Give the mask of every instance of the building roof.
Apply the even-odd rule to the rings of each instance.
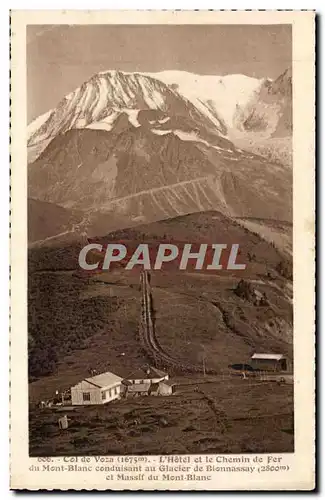
[[[130,380],[124,379],[123,378],[122,383],[123,385],[128,386],[132,385],[132,382],[128,381]]]
[[[132,384],[128,386],[128,392],[148,392],[150,388],[151,384],[147,382],[148,383],[138,384]]]
[[[84,380],[95,386],[99,388],[102,388],[112,386],[122,381],[122,378],[110,372],[106,372],[92,377],[87,378]]]
[[[175,382],[168,380],[164,380],[159,383],[161,384],[165,384],[163,385],[171,386],[171,387],[176,385]]]
[[[139,368],[126,377],[126,379],[131,380],[146,380],[151,379],[162,378],[164,377],[168,374],[156,368],[150,367],[147,368]]]
[[[254,353],[251,358],[252,359],[261,359],[274,360],[278,361],[285,358],[284,357],[282,354],[269,354],[271,353],[266,354],[258,353]]]

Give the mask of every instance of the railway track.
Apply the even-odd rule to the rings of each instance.
[[[174,369],[172,371],[190,373],[202,373],[202,366],[185,363],[173,357],[164,351],[164,350],[160,345],[155,333],[155,329],[153,313],[151,289],[149,281],[149,276],[147,271],[143,271],[140,276],[140,279],[142,291],[142,308],[140,326],[139,330],[140,340],[144,349],[149,357],[154,361],[155,365],[164,368],[168,367]],[[204,373],[211,375],[219,375],[218,371],[206,368]]]
[[[155,331],[154,313],[152,299],[151,288],[149,280],[149,275],[147,271],[143,271],[140,276],[142,292],[142,308],[139,332],[140,341],[143,348],[148,356],[156,366],[166,370],[168,368],[175,373],[202,374],[217,376],[218,378],[225,379],[225,374],[213,369],[205,367],[204,371],[202,365],[187,363],[172,356],[163,349],[158,340]],[[243,378],[249,378],[259,377],[259,381],[252,385],[259,385],[262,383],[271,383],[275,381],[282,381],[286,374],[280,373],[274,374],[270,373],[265,375],[261,374],[255,373],[253,377],[251,372],[245,372]],[[227,374],[226,378],[232,379],[239,376],[239,372]],[[219,308],[219,304],[211,302],[214,306]],[[197,381],[193,385],[199,385]],[[222,308],[220,307],[221,312],[223,312]]]

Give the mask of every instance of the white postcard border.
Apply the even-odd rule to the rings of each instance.
[[[314,12],[298,11],[208,12],[178,11],[16,11],[12,13],[11,66],[11,162],[11,208],[12,212],[11,245],[11,477],[11,487],[17,489],[95,489],[194,490],[291,490],[312,489],[314,485],[314,437],[315,430],[314,410],[314,343],[315,301],[314,292],[315,280],[314,273],[315,173],[314,116],[315,86]],[[216,474],[211,481],[192,484],[181,481],[167,483],[145,481],[133,482],[107,482],[101,473],[72,474],[68,472],[48,472],[36,473],[29,470],[30,465],[37,463],[37,459],[28,457],[28,396],[27,373],[27,189],[26,116],[26,24],[103,24],[215,24],[273,24],[282,23],[293,24],[293,61],[294,185],[294,291],[295,435],[295,453],[282,455],[291,470],[248,475],[244,473]],[[53,464],[61,464],[64,458],[53,458]]]

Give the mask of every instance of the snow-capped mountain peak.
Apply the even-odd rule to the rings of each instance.
[[[259,79],[240,74],[233,74],[224,76],[208,75],[200,75],[184,71],[165,71],[157,73],[148,74],[166,83],[188,99],[213,122],[222,120],[228,128],[232,128],[233,124],[233,117],[237,106],[242,106],[246,104],[263,83],[263,79]]]
[[[58,106],[36,120],[29,126],[29,197],[86,213],[86,228],[89,214],[96,218],[98,211],[111,214],[119,221],[157,220],[195,211],[216,210],[233,216],[284,217],[288,214],[286,195],[291,180],[290,171],[286,166],[276,166],[266,159],[247,151],[245,147],[230,139],[231,125],[242,135],[250,133],[255,142],[255,135],[263,126],[268,134],[270,129],[279,134],[279,112],[283,124],[281,130],[286,130],[290,108],[286,113],[283,91],[290,82],[286,74],[274,85],[265,80],[259,80],[241,75],[231,75],[224,77],[195,75],[184,72],[165,72],[158,74],[125,73],[120,71],[107,71],[95,75],[61,100]],[[247,206],[253,206],[248,213]]]
[[[205,128],[208,134],[213,134],[228,139],[242,133],[246,126],[243,122],[243,116],[246,120],[252,106],[264,92],[279,94],[289,94],[291,86],[291,74],[289,70],[276,80],[265,78],[259,79],[240,74],[220,76],[214,75],[200,75],[184,71],[164,71],[156,73],[134,73],[115,70],[107,70],[94,75],[79,87],[64,97],[55,108],[34,120],[28,127],[29,160],[34,161],[55,137],[72,129],[89,128],[111,131],[120,115],[123,115],[124,127],[127,120],[131,127],[142,127],[139,117],[143,111],[157,111],[164,114],[159,118],[174,117],[181,117],[191,123],[184,131],[192,127],[194,132],[196,128]]]
[[[206,113],[202,113],[195,105],[164,82],[150,75],[139,73],[128,73],[114,70],[110,70],[95,75],[61,100],[57,107],[33,121],[28,128],[28,145],[30,149],[35,150],[32,156],[37,157],[54,137],[71,129],[88,127],[95,123],[100,123],[103,129],[107,130],[117,111],[126,112],[129,116],[129,120],[134,126],[138,126],[136,115],[138,110],[160,110],[168,114],[175,113],[182,116],[190,116],[199,122],[204,121],[211,126],[215,126],[219,132],[226,132],[223,123],[217,120],[209,121]]]

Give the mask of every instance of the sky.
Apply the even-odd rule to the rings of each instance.
[[[276,78],[291,65],[292,52],[291,41],[291,26],[287,25],[126,25],[39,25],[27,27],[27,72],[28,122],[57,105],[60,100],[97,72],[112,69],[125,71],[152,72],[167,70],[182,70],[200,74],[221,75],[239,73],[259,78],[265,77]]]

